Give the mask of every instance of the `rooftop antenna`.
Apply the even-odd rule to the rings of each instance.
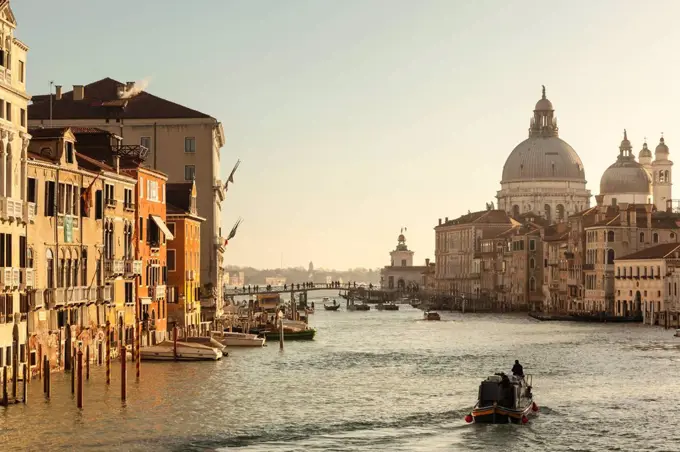
[[[50,103],[49,108],[50,106],[49,119],[49,123],[51,129],[52,127],[53,112],[52,97],[52,88],[54,84],[54,80],[50,80],[49,83],[49,95]]]

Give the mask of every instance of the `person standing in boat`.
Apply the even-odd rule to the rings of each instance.
[[[522,378],[524,377],[524,374],[522,365],[520,364],[518,360],[515,360],[515,364],[513,365],[512,370],[513,375]]]

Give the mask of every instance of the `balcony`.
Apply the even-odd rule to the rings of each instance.
[[[42,309],[45,305],[44,294],[44,290],[36,290],[29,293],[28,295],[29,307],[32,310]]]
[[[153,286],[149,287],[149,295],[152,299],[152,301],[158,301],[164,299],[166,295],[166,286],[162,285],[157,285],[159,286]]]
[[[65,304],[66,298],[66,289],[62,288],[58,288],[56,289],[52,289],[50,290],[54,290],[54,306],[62,306]]]
[[[112,293],[111,286],[106,285],[108,286],[103,286],[97,287],[97,300],[98,302],[107,303],[111,302],[112,297]]]
[[[87,288],[83,288],[84,292],[85,302],[89,304],[94,303],[97,301],[97,287],[91,287]]]
[[[11,221],[18,220],[22,220],[24,215],[23,208],[23,203],[20,199],[16,199],[4,197],[0,198],[0,216],[2,219]]]
[[[36,215],[37,215],[37,208],[35,203],[33,202],[27,202],[24,206],[24,222],[27,223],[34,223]]]
[[[23,274],[23,278],[22,279],[24,282],[24,289],[30,289],[34,287],[35,285],[35,270],[31,268],[27,268],[21,270]]]
[[[4,287],[11,287],[13,283],[13,275],[12,268],[10,267],[3,267],[5,268],[0,268],[0,285]]]
[[[139,260],[125,259],[125,275],[142,275],[142,262],[143,261]]]
[[[108,279],[113,279],[124,274],[125,268],[124,261],[120,259],[106,259],[104,262],[104,267],[105,277]]]
[[[105,206],[108,208],[115,208],[117,204],[117,200],[112,198],[107,198],[109,199],[105,199]]]
[[[12,268],[12,287],[18,288],[21,284],[21,269],[17,268]]]
[[[218,178],[214,178],[213,188],[217,193],[220,199],[220,201],[224,201],[226,194],[225,186],[222,180]]]
[[[131,202],[124,202],[124,210],[130,212],[134,212],[135,210],[135,204]]]
[[[87,302],[86,297],[88,293],[88,289],[81,287],[71,287],[66,289],[66,301],[68,305],[75,305]]]
[[[226,241],[223,237],[219,236],[214,236],[214,245],[219,248],[221,248],[225,246],[225,241]]]
[[[594,270],[594,264],[582,264],[582,269],[585,271],[589,271]]]

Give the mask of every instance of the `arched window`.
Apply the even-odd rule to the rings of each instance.
[[[81,285],[85,286],[89,286],[90,285],[87,277],[87,250],[83,248],[81,256],[81,264],[80,268],[81,272]]]
[[[607,242],[613,242],[614,240],[614,231],[608,231],[607,234]]]
[[[653,233],[653,243],[657,243],[659,242],[659,238],[658,233],[654,232],[656,233]]]
[[[534,277],[531,277],[529,283],[529,288],[531,292],[534,292],[536,289],[536,282]]]
[[[621,270],[620,272],[621,268],[619,267],[617,267],[616,270],[616,276],[619,277],[621,276]]]
[[[512,209],[512,213],[513,217],[519,217],[520,213],[520,209],[519,205],[514,205]]]
[[[660,170],[658,176],[658,181],[660,182],[664,182],[664,171],[662,170]]]
[[[535,267],[535,262],[534,258],[531,258],[529,262],[529,265],[531,269],[534,269]]]
[[[653,278],[654,276],[654,267],[652,266],[650,266],[650,278]]]
[[[33,268],[34,264],[33,251],[33,249],[29,247],[26,252],[27,260],[27,268]]]
[[[613,249],[609,249],[607,252],[607,264],[614,264],[615,256],[615,252]]]
[[[552,223],[551,207],[547,204],[546,203],[544,207],[544,211],[545,219],[549,222],[547,223]]]
[[[644,232],[640,232],[639,237],[640,237],[639,239],[640,243],[644,243],[645,236]]]
[[[671,182],[670,179],[669,175],[669,171],[667,170],[665,170],[664,173],[664,180],[667,182]]]
[[[562,204],[558,204],[556,208],[557,217],[557,221],[560,222],[564,221],[565,219],[565,208]]]
[[[54,273],[54,256],[52,250],[48,248],[46,252],[46,266],[47,288],[55,288]]]

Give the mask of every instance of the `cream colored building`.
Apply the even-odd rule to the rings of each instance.
[[[0,260],[3,264],[0,268],[0,353],[0,365],[12,366],[10,372],[21,369],[13,363],[26,362],[27,322],[29,307],[25,292],[33,282],[32,271],[27,267],[26,246],[26,225],[35,215],[35,204],[26,203],[26,155],[30,137],[27,133],[27,105],[30,98],[26,92],[26,68],[27,46],[14,37],[17,24],[8,0],[2,0],[0,4],[0,220]]]
[[[532,212],[545,218],[549,223],[565,221],[568,216],[589,207],[590,191],[586,189],[584,166],[575,150],[567,143],[559,137],[559,131],[553,105],[546,97],[544,86],[541,99],[537,103],[530,123],[529,137],[516,146],[507,159],[503,168],[501,190],[497,192],[498,209],[506,211],[515,218],[524,213]]]
[[[405,236],[402,232],[398,237],[398,242],[396,248],[390,252],[390,265],[386,266],[381,269],[381,280],[380,284],[383,289],[416,290],[425,286],[424,281],[425,273],[429,267],[429,259],[426,260],[425,265],[421,266],[414,266],[413,263],[414,252],[408,249]]]
[[[616,260],[615,267],[615,314],[619,316],[642,315],[644,323],[652,325],[657,324],[664,325],[664,319],[667,314],[672,314],[675,321],[680,310],[680,295],[678,291],[680,283],[680,243],[668,243],[649,248],[629,255]]]
[[[201,280],[204,286],[201,292],[202,305],[213,308],[218,317],[222,311],[222,274],[225,236],[228,231],[223,231],[221,223],[222,205],[225,195],[224,181],[220,175],[220,152],[225,140],[222,124],[211,116],[174,103],[140,90],[132,83],[124,84],[108,78],[86,85],[74,85],[72,91],[63,93],[58,85],[55,95],[35,96],[30,109],[30,126],[48,125],[89,126],[108,130],[122,137],[125,145],[142,145],[151,150],[145,164],[168,175],[169,182],[182,182],[195,179],[198,192],[198,215],[206,219],[201,228]]]

